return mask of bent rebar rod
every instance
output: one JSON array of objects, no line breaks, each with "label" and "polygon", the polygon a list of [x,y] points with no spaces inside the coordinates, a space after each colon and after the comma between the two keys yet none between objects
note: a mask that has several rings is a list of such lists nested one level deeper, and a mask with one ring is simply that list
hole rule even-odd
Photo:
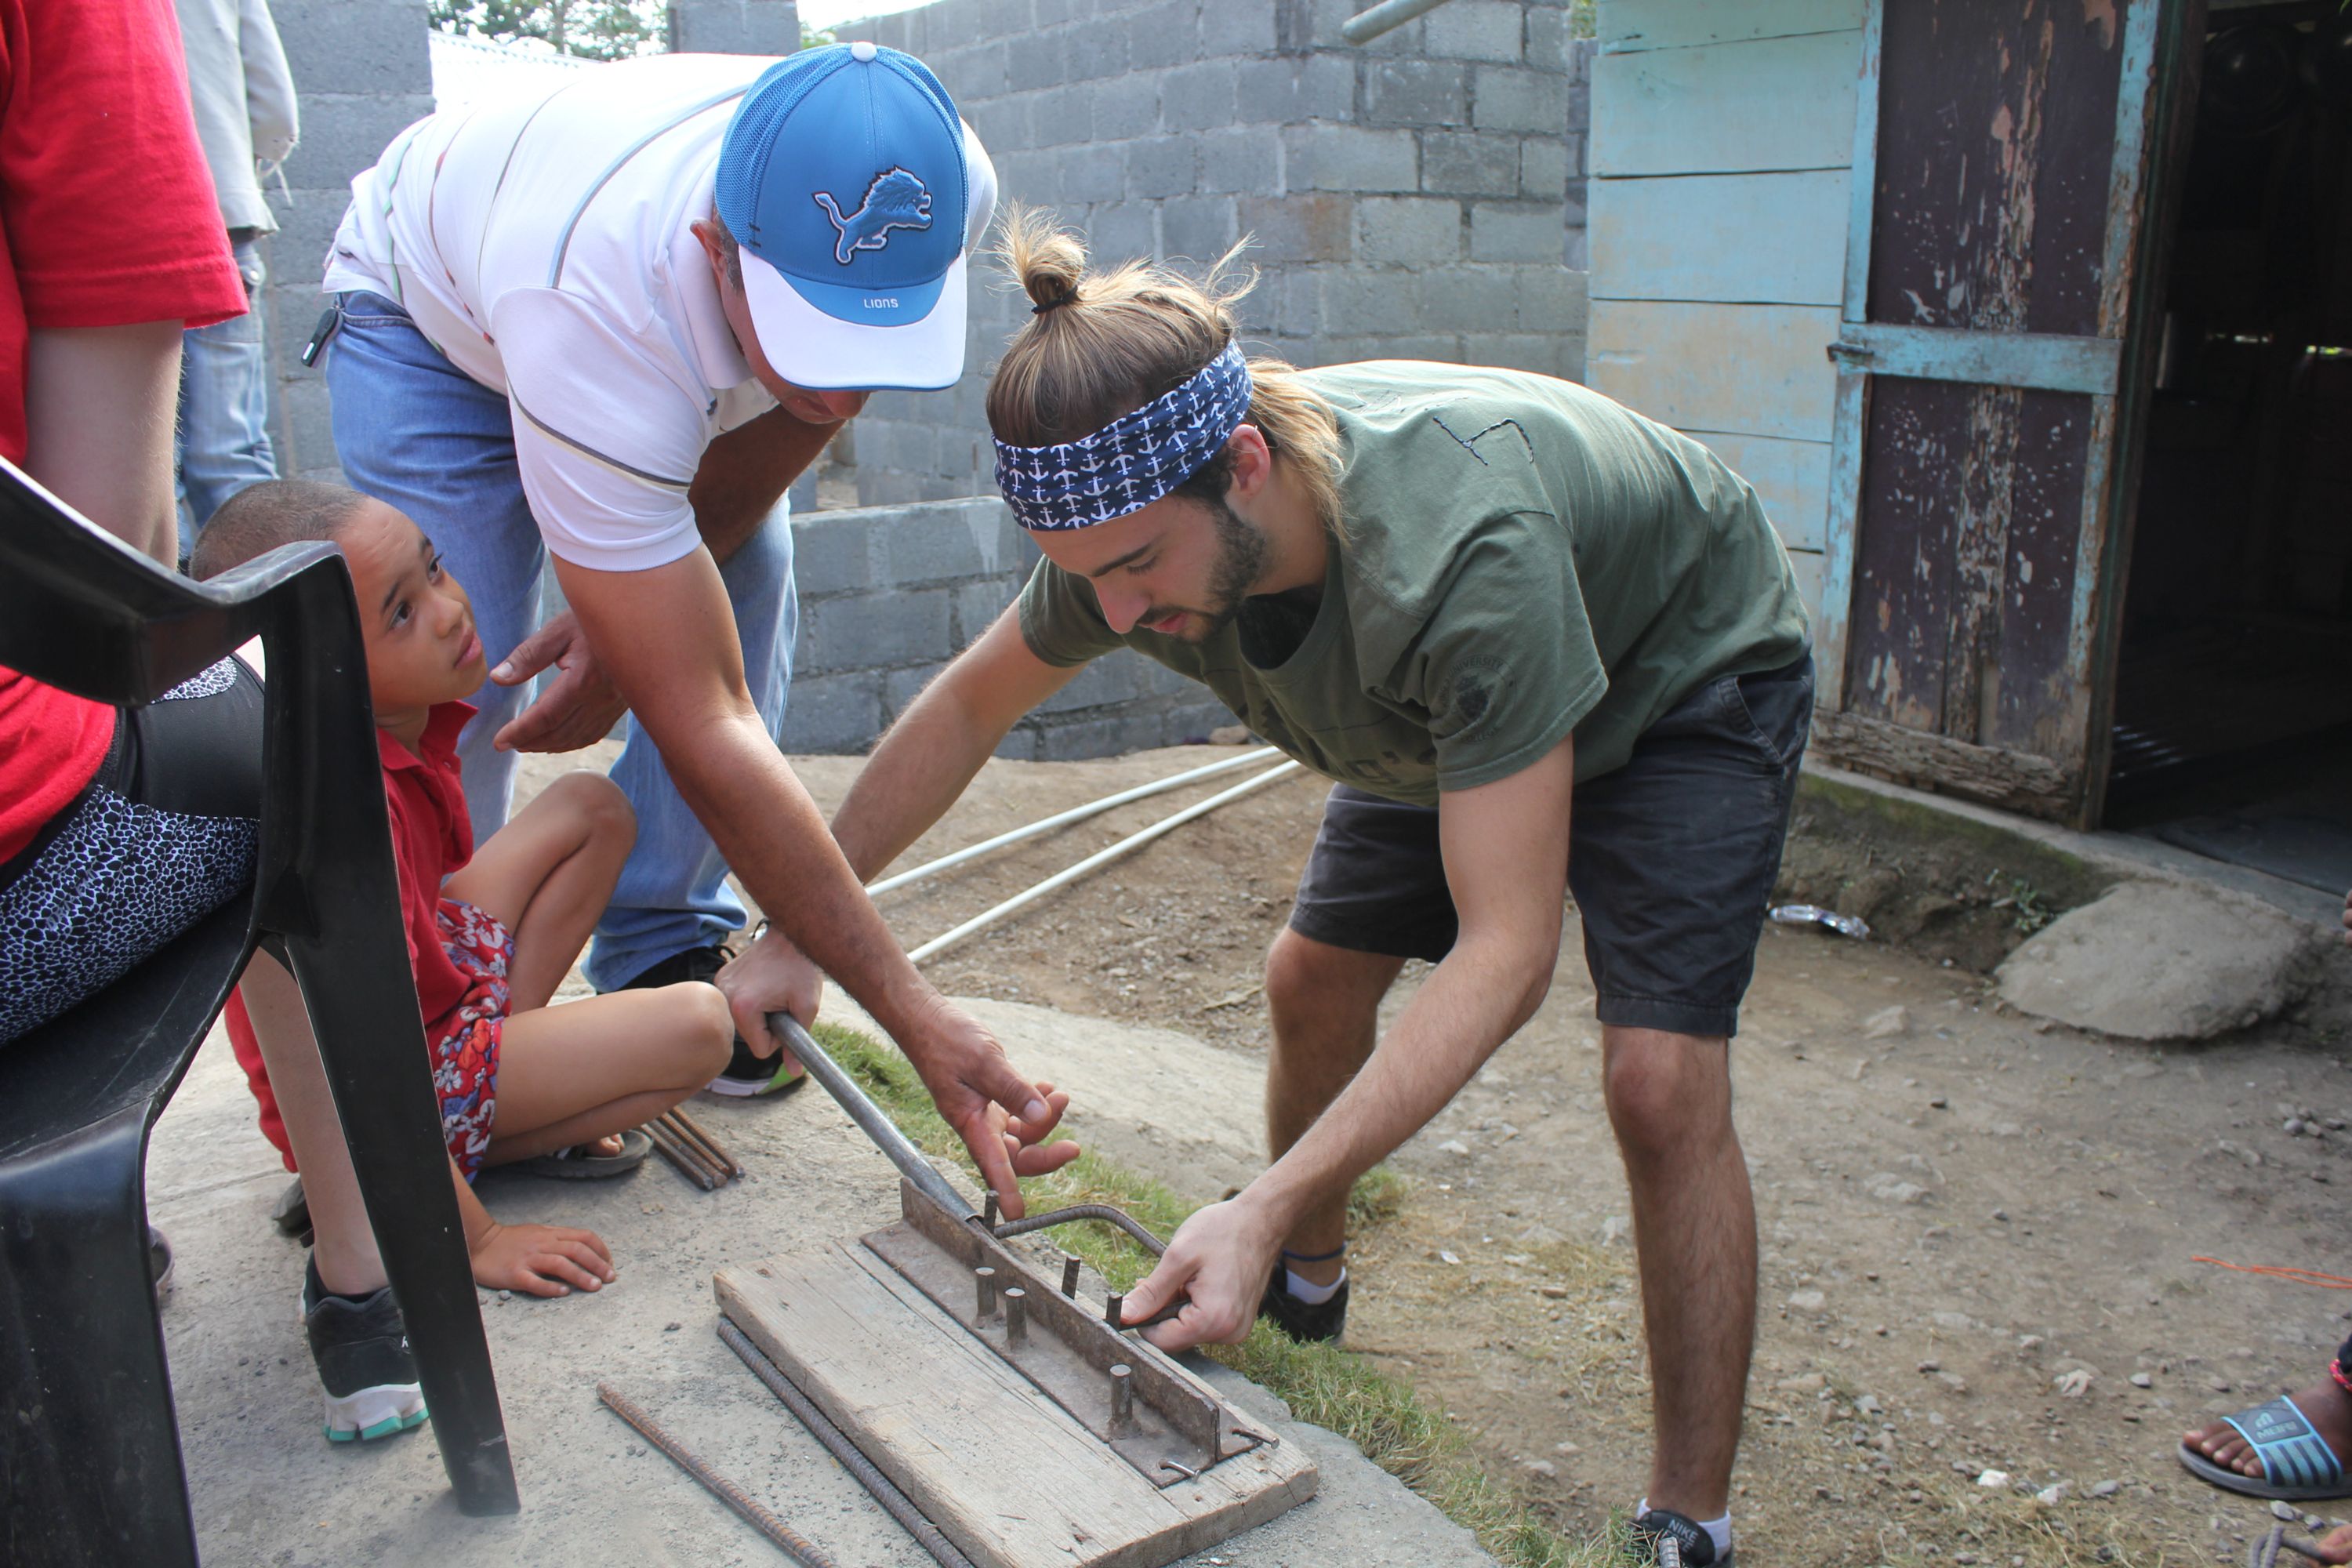
[{"label": "bent rebar rod", "polygon": [[1113,1225],[1125,1232],[1155,1257],[1164,1257],[1167,1247],[1151,1231],[1117,1207],[1101,1204],[1086,1204],[993,1226],[992,1234],[1000,1239],[1008,1239],[1038,1230],[1076,1221],[1093,1220]]}]

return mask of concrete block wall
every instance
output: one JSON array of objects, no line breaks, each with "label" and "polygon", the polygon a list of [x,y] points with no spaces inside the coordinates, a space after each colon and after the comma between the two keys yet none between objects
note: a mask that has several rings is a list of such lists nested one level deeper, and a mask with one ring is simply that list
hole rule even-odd
[{"label": "concrete block wall", "polygon": [[334,452],[323,374],[300,366],[298,354],[325,304],[318,290],[326,252],[349,199],[350,178],[374,163],[383,147],[404,127],[433,110],[425,0],[275,0],[272,8],[299,96],[301,141],[285,164],[286,191],[271,183],[268,193],[280,228],[264,246],[270,279],[262,298],[273,376],[272,433],[281,472],[288,477],[338,480],[342,477]]},{"label": "concrete block wall", "polygon": [[[1038,556],[1000,499],[991,496],[892,507],[828,510],[794,518],[794,543],[802,621],[783,744],[792,752],[854,752],[865,751],[945,664],[1013,603]],[[1202,688],[1129,651],[1122,650],[1088,665],[1069,686],[1014,727],[998,754],[1031,760],[1066,760],[1182,742],[1234,720]]]},{"label": "concrete block wall", "polygon": [[[1360,49],[1339,35],[1357,0],[940,0],[931,5],[835,29],[918,54],[937,71],[992,153],[1003,198],[1048,207],[1086,233],[1097,261],[1143,255],[1211,258],[1247,232],[1264,278],[1243,310],[1251,347],[1307,365],[1389,356],[1493,363],[1581,377],[1584,337],[1584,157],[1591,47],[1568,38],[1563,0],[1456,0]],[[1027,306],[991,268],[974,268],[967,375],[947,393],[877,395],[856,425],[858,499],[868,505],[981,493],[992,489],[983,402],[986,376]]]}]

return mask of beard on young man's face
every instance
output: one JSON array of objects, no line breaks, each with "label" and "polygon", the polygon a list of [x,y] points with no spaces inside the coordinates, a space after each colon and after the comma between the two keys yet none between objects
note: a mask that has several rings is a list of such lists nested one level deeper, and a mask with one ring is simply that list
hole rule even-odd
[{"label": "beard on young man's face", "polygon": [[1181,634],[1186,641],[1203,643],[1234,621],[1264,568],[1267,546],[1263,533],[1234,512],[1222,497],[1202,502],[1215,524],[1219,548],[1212,564],[1203,606],[1155,605],[1139,617],[1145,625],[1181,614],[1192,617],[1197,626]]}]

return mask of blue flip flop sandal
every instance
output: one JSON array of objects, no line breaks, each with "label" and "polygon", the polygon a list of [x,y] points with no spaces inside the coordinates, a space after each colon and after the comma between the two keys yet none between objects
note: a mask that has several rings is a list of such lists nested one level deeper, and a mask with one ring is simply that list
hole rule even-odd
[{"label": "blue flip flop sandal", "polygon": [[2225,1423],[2246,1438],[2263,1468],[2262,1478],[2250,1477],[2209,1459],[2184,1442],[2177,1451],[2180,1463],[2193,1474],[2218,1488],[2251,1497],[2292,1501],[2315,1501],[2352,1497],[2352,1481],[2344,1466],[2297,1405],[2284,1396],[2224,1418]]}]

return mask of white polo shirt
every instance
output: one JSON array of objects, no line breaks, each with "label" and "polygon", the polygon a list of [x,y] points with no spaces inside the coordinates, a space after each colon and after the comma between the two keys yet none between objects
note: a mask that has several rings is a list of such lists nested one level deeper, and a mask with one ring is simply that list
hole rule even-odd
[{"label": "white polo shirt", "polygon": [[[773,58],[729,55],[664,55],[598,67],[509,102],[430,116],[404,131],[352,184],[353,196],[327,258],[323,291],[368,290],[400,301],[426,339],[471,379],[509,397],[522,487],[549,550],[566,562],[604,571],[648,570],[688,555],[700,542],[686,492],[709,441],[774,407],[731,335],[709,264],[689,225],[709,216],[720,141],[742,94]],[[992,164],[968,125],[969,246],[986,229],[996,195]]]}]

